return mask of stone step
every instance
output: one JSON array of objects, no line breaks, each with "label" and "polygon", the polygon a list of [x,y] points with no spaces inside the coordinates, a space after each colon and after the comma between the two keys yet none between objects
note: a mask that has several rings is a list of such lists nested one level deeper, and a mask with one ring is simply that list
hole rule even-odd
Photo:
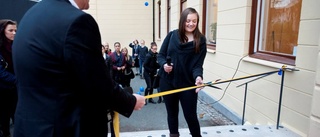
[{"label": "stone step", "polygon": [[[276,126],[258,125],[229,125],[227,126],[221,126],[205,127],[201,127],[202,137],[301,137],[301,136],[283,127],[279,127],[279,129],[276,129]],[[155,130],[154,131],[150,131],[128,132],[122,132],[120,133],[120,137],[169,137],[169,131],[167,130]],[[179,129],[180,135],[180,137],[191,137],[190,133],[189,135],[189,130],[185,128],[186,129]]]}]

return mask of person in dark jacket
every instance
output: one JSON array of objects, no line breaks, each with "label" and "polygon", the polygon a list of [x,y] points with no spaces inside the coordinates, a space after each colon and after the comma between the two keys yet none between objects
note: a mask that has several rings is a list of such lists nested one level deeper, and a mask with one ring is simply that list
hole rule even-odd
[{"label": "person in dark jacket", "polygon": [[126,66],[126,62],[124,54],[121,51],[121,44],[119,42],[115,42],[114,45],[115,51],[110,54],[111,59],[113,67],[112,66],[113,74],[113,78],[116,82],[120,84],[124,87],[125,86],[124,73]]},{"label": "person in dark jacket", "polygon": [[[109,44],[108,42],[104,42],[104,44],[102,44],[104,48],[105,53],[103,53],[109,55],[113,52],[110,51]],[[105,55],[104,54],[104,56],[105,56]]]},{"label": "person in dark jacket", "polygon": [[[146,56],[145,61],[143,65],[144,69],[143,75],[145,79],[147,87],[145,90],[145,96],[154,94],[153,93],[153,84],[157,70],[160,66],[159,65],[157,62],[157,46],[155,42],[152,42],[151,45],[151,47],[147,55]],[[150,103],[156,104],[154,103],[156,103],[151,97],[148,101]],[[146,103],[147,104],[147,100]]]},{"label": "person in dark jacket", "polygon": [[[162,45],[158,55],[158,62],[161,66],[159,70],[160,82],[160,90],[164,91],[176,89],[198,85],[202,85],[203,71],[203,65],[207,50],[206,47],[206,39],[200,32],[198,26],[199,20],[199,16],[196,10],[192,8],[186,8],[181,14],[178,29],[170,32],[165,38]],[[170,132],[170,137],[179,137],[178,125],[179,101],[182,107],[183,113],[189,128],[192,137],[201,137],[200,130],[199,122],[197,116],[197,103],[198,93],[201,89],[199,88],[195,90],[190,90],[169,95],[165,96],[164,95],[164,99],[167,111],[167,115],[168,125]]]},{"label": "person in dark jacket", "polygon": [[145,78],[143,76],[143,66],[146,56],[148,52],[148,48],[145,44],[145,41],[143,40],[141,40],[140,45],[138,49],[139,65],[139,69],[140,77],[141,79]]},{"label": "person in dark jacket", "polygon": [[18,94],[18,102],[15,116],[14,137],[106,137],[108,133],[108,110],[116,111],[128,118],[134,110],[140,110],[144,105],[146,99],[142,96],[126,92],[117,84],[112,79],[109,73],[101,52],[101,38],[98,26],[93,17],[82,10],[89,8],[89,0],[43,0],[32,7],[27,11],[21,20],[13,45],[13,60],[14,68],[17,80]]},{"label": "person in dark jacket", "polygon": [[113,76],[112,67],[113,67],[112,62],[110,55],[108,55],[108,47],[107,49],[105,45],[102,45],[102,55],[104,59],[106,66],[107,64],[108,71],[111,77]]},{"label": "person in dark jacket", "polygon": [[126,65],[124,66],[126,66],[124,72],[124,83],[123,87],[131,87],[131,79],[135,78],[133,77],[135,76],[133,70],[132,72],[133,62],[132,55],[131,57],[128,53],[128,49],[125,47],[121,49],[121,52],[124,56]]},{"label": "person in dark jacket", "polygon": [[14,21],[6,19],[2,19],[4,20],[0,20],[0,137],[9,137],[10,135],[10,120],[11,118],[13,123],[14,121],[14,114],[16,106],[17,100],[17,96],[15,82],[16,84],[16,79],[14,75],[14,70],[12,60],[12,44],[16,33],[17,27],[17,23]]},{"label": "person in dark jacket", "polygon": [[132,55],[131,55],[133,59],[134,65],[133,67],[135,67],[136,73],[135,75],[140,75],[139,68],[139,51],[138,51],[140,46],[138,40],[136,39],[131,43],[130,42],[129,47],[132,48]]}]

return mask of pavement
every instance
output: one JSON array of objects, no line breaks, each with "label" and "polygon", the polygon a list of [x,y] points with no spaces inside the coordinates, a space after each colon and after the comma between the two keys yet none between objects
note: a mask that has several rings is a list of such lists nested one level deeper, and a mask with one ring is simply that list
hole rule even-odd
[{"label": "pavement", "polygon": [[[120,132],[132,132],[141,131],[162,130],[168,130],[167,121],[167,116],[166,112],[165,103],[155,104],[149,103],[142,108],[142,109],[138,111],[134,111],[130,118],[125,117],[120,115]],[[235,123],[225,117],[213,108],[208,105],[200,98],[198,100],[198,107],[197,111],[199,119],[200,126],[203,127],[213,126],[226,125],[235,125]],[[136,76],[131,82],[131,86],[136,93],[139,91],[140,87],[146,88],[145,80],[140,78],[140,76]],[[180,105],[179,118],[179,128],[188,128],[187,124],[184,118],[182,110]],[[158,93],[156,89],[154,89],[154,93]],[[158,98],[154,98],[154,102],[158,100]]]}]

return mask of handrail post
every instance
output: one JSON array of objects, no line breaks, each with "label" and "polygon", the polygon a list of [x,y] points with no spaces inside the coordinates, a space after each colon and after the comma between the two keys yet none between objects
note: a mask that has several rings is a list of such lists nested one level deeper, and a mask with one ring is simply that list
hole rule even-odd
[{"label": "handrail post", "polygon": [[281,83],[280,90],[280,94],[278,108],[278,112],[277,123],[277,127],[276,127],[278,130],[279,126],[280,114],[281,110],[282,100],[283,89],[284,83],[284,77],[285,73],[284,69],[281,70],[282,74]]},{"label": "handrail post", "polygon": [[245,109],[246,107],[246,101],[247,91],[247,87],[248,83],[245,83],[245,92],[244,99],[243,110],[242,121],[242,125],[244,125]]}]

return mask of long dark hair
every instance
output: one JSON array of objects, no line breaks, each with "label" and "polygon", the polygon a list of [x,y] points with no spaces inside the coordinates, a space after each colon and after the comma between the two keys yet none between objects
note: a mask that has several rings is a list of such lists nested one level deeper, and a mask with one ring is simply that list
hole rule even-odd
[{"label": "long dark hair", "polygon": [[200,49],[200,39],[202,35],[200,31],[198,26],[199,24],[199,15],[197,11],[193,8],[189,7],[190,8],[187,8],[183,11],[182,12],[180,18],[179,24],[179,28],[178,32],[179,32],[180,41],[183,43],[187,42],[188,40],[187,36],[185,34],[185,23],[187,19],[188,14],[193,14],[194,12],[197,16],[197,24],[195,30],[193,32],[194,38],[195,52],[198,53],[199,53]]},{"label": "long dark hair", "polygon": [[10,24],[11,25],[16,25],[18,24],[14,21],[7,19],[1,19],[0,22],[0,48],[3,44],[4,40],[6,40],[7,39],[5,35],[5,31],[4,33],[6,27]]}]

